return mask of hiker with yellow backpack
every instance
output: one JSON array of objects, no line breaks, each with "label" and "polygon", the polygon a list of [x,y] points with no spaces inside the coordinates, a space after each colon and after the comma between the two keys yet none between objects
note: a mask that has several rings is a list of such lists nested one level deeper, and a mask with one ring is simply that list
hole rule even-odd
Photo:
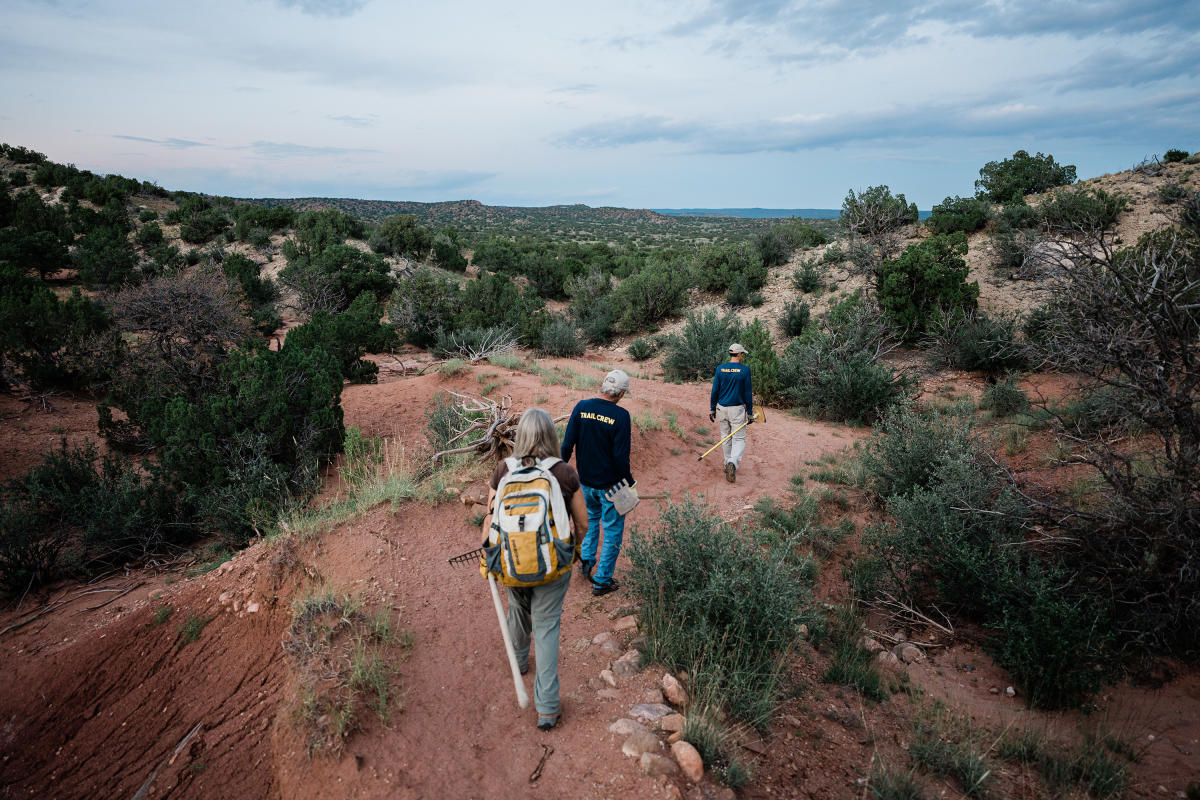
[{"label": "hiker with yellow backpack", "polygon": [[537,728],[550,731],[561,719],[557,666],[562,606],[569,584],[573,563],[578,559],[581,540],[589,522],[577,470],[559,458],[559,439],[551,416],[544,409],[532,408],[524,412],[515,431],[512,456],[498,463],[491,479],[486,513],[482,525],[484,553],[480,570],[505,586],[508,596],[507,627],[520,674],[528,672],[531,637],[535,656],[534,704],[538,713]]}]

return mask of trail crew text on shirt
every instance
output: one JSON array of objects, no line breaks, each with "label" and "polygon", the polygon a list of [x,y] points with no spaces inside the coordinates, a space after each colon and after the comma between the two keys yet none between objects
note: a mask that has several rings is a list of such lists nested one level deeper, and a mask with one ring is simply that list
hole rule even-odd
[{"label": "trail crew text on shirt", "polygon": [[611,425],[615,424],[615,419],[602,415],[589,412],[582,412],[578,415],[583,419],[587,419],[602,422]]}]

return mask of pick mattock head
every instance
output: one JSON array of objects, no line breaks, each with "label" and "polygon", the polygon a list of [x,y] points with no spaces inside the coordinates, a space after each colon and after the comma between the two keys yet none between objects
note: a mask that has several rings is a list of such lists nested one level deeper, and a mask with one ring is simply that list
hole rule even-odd
[{"label": "pick mattock head", "polygon": [[622,479],[623,480],[610,490],[605,496],[612,503],[619,514],[623,516],[631,512],[638,504],[640,500],[638,496],[626,480]]}]

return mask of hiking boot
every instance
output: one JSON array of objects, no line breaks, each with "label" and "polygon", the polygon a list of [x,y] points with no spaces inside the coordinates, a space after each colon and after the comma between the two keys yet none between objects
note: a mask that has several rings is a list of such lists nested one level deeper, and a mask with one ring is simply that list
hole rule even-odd
[{"label": "hiking boot", "polygon": [[593,587],[592,592],[593,596],[598,597],[606,595],[619,589],[618,583],[614,580],[610,580],[610,581],[603,583],[593,581]]},{"label": "hiking boot", "polygon": [[550,715],[538,715],[537,728],[542,731],[548,731],[556,727],[561,720],[562,714],[560,711]]},{"label": "hiking boot", "polygon": [[725,463],[725,475],[728,482],[734,483],[736,479],[736,466],[732,463]]},{"label": "hiking boot", "polygon": [[591,582],[592,578],[591,576],[595,566],[596,561],[585,560],[581,559],[579,563],[580,565],[580,571],[582,575],[587,581]]}]

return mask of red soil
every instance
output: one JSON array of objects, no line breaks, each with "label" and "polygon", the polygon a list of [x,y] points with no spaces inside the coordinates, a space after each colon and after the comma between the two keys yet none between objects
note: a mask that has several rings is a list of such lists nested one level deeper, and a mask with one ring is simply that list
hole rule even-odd
[{"label": "red soil", "polygon": [[[257,543],[213,572],[188,578],[176,567],[110,576],[91,585],[59,587],[0,614],[0,629],[27,618],[38,602],[68,601],[0,638],[6,685],[0,692],[0,797],[133,797],[159,767],[145,797],[252,798],[668,797],[675,788],[664,779],[645,778],[608,729],[663,673],[653,665],[609,698],[598,693],[598,674],[609,662],[589,641],[631,608],[623,591],[596,600],[579,580],[571,587],[564,607],[560,669],[565,723],[547,735],[534,729],[534,710],[518,710],[487,585],[473,568],[448,566],[447,557],[475,548],[479,537],[463,504],[407,502],[394,509],[386,505],[295,545]],[[361,594],[370,606],[391,608],[414,642],[406,658],[397,654],[400,706],[386,726],[367,714],[339,757],[309,756],[296,729],[296,683],[279,643],[292,617],[291,603],[307,589],[324,585]],[[625,405],[636,418],[650,412],[662,429],[633,429],[633,469],[643,493],[693,494],[731,521],[744,516],[760,495],[784,496],[794,472],[810,473],[804,462],[839,452],[863,433],[775,412],[751,429],[746,458],[735,485],[724,481],[719,454],[698,464],[695,457],[716,438],[707,419],[707,386],[674,386],[635,377]],[[913,706],[903,693],[876,707],[819,682],[824,656],[807,652],[794,669],[809,689],[789,703],[765,741],[744,752],[757,777],[742,793],[748,797],[861,797],[874,755],[899,764]],[[347,387],[343,397],[346,423],[372,436],[395,438],[414,459],[424,432],[424,411],[434,395],[446,387],[477,392],[484,383],[502,383],[491,395],[510,394],[517,408],[538,404],[558,415],[592,392],[544,384],[537,376],[481,365],[454,376],[383,377],[378,385]],[[1181,791],[1200,765],[1200,680],[1192,673],[1157,691],[1119,687],[1100,700],[1106,714],[1146,748],[1135,768],[1135,796]],[[931,661],[908,668],[913,683],[961,712],[998,726],[1016,718],[1044,721],[1002,692],[1009,682],[968,639],[934,651]],[[94,410],[82,403],[69,414],[19,416],[30,428],[2,442],[5,475],[19,474],[52,439],[42,426],[94,431]],[[189,613],[212,618],[195,642],[183,645],[177,628]],[[1021,774],[1004,774],[1000,796],[1032,796]],[[558,362],[597,383],[611,364]],[[643,526],[653,520],[657,505],[646,500],[630,520]],[[542,743],[555,748],[536,784],[527,778],[543,754]],[[821,586],[832,587],[841,567],[835,557],[826,567]],[[156,625],[153,612],[167,603],[175,609],[169,621]],[[202,729],[174,759],[173,750],[197,724]],[[674,413],[688,441],[667,428],[667,412]],[[1045,721],[1065,729],[1079,720],[1069,715]],[[859,521],[876,512],[864,507],[852,509]]]}]

